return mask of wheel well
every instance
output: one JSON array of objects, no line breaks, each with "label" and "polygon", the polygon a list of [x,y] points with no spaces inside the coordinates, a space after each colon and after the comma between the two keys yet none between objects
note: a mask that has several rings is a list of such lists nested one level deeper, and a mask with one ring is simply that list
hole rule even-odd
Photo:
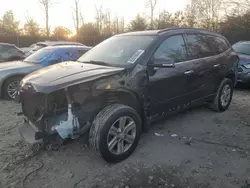
[{"label": "wheel well", "polygon": [[234,83],[235,78],[235,74],[234,73],[230,73],[225,77],[231,79]]},{"label": "wheel well", "polygon": [[129,106],[136,110],[139,115],[141,116],[142,110],[142,106],[141,106],[139,98],[133,94],[128,92],[120,91],[116,91],[118,92],[108,92],[104,94],[103,99],[105,100],[105,104],[108,105],[112,104],[119,103]]},{"label": "wheel well", "polygon": [[225,77],[232,80],[234,87],[236,86],[237,82],[236,76],[235,73],[231,72]]}]

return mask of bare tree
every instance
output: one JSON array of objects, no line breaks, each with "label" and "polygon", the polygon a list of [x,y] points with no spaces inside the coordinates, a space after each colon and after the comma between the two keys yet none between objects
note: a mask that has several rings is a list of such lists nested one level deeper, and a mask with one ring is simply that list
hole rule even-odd
[{"label": "bare tree", "polygon": [[214,31],[218,30],[218,26],[220,14],[222,9],[222,1],[220,0],[194,0],[195,4],[196,4],[199,11],[198,15],[201,26],[207,29],[214,30]]},{"label": "bare tree", "polygon": [[154,26],[154,11],[157,4],[158,0],[146,0],[146,7],[150,9],[150,26],[152,30]]},{"label": "bare tree", "polygon": [[111,11],[108,9],[107,8],[104,14],[103,12],[103,34],[107,36],[111,35],[112,31],[111,33]]},{"label": "bare tree", "polygon": [[50,35],[49,20],[49,9],[52,4],[53,4],[52,0],[39,0],[40,4],[43,6],[45,13],[46,28],[46,35],[48,36]]},{"label": "bare tree", "polygon": [[195,27],[195,26],[197,22],[197,16],[199,12],[198,7],[196,0],[189,0],[188,4],[186,5],[185,12],[185,20],[188,27]]},{"label": "bare tree", "polygon": [[77,37],[79,34],[80,25],[84,24],[83,23],[83,16],[80,10],[79,9],[79,1],[81,0],[75,0],[74,3],[75,4],[73,10],[73,19],[75,27]]},{"label": "bare tree", "polygon": [[103,16],[102,9],[102,5],[99,7],[98,8],[95,4],[96,15],[95,20],[96,18],[96,26],[98,29],[100,33],[102,29],[102,14]]},{"label": "bare tree", "polygon": [[224,0],[223,3],[223,5],[226,16],[229,16],[231,14],[237,15],[241,15],[247,12],[248,10],[249,12],[250,6],[250,0]]}]

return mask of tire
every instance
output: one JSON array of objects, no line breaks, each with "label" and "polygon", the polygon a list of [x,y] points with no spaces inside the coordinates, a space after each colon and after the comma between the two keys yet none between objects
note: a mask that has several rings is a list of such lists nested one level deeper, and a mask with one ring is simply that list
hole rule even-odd
[{"label": "tire", "polygon": [[[141,120],[139,116],[136,111],[132,108],[121,104],[114,104],[106,107],[101,111],[99,113],[94,120],[90,129],[89,138],[89,143],[91,148],[95,151],[97,155],[101,156],[104,160],[110,163],[114,163],[119,162],[125,159],[132,154],[137,146],[140,139],[141,129]],[[114,123],[117,122],[120,127],[118,120],[121,120],[122,118],[126,119],[124,123],[125,125],[127,122],[132,124],[134,122],[133,126],[133,130],[131,130],[131,135],[135,131],[133,138],[133,141],[130,145],[128,142],[126,147],[122,147],[126,150],[124,152],[119,154],[112,152],[109,148],[108,144],[110,136],[108,132],[118,124]],[[126,125],[123,131],[126,132]],[[124,144],[127,141],[120,141]],[[116,147],[117,151],[118,151],[118,143]],[[126,136],[122,139],[126,140]],[[112,138],[115,139],[116,135]],[[120,132],[117,137],[121,134]],[[127,150],[125,149],[127,146]],[[120,143],[119,141],[116,142]]]},{"label": "tire", "polygon": [[8,88],[11,83],[17,82],[21,83],[20,82],[22,79],[22,77],[18,76],[14,76],[10,78],[9,78],[6,80],[5,81],[3,85],[2,91],[3,93],[3,98],[7,100],[11,100],[15,99],[13,98],[9,95],[7,89],[8,91]]},{"label": "tire", "polygon": [[[228,109],[228,108],[230,105],[232,99],[233,93],[234,88],[233,83],[231,79],[225,78],[221,83],[217,92],[216,96],[213,101],[213,102],[209,104],[209,108],[214,111],[219,112],[223,112]],[[222,97],[223,93],[223,89],[227,88],[227,86],[230,90],[228,98],[228,102],[226,104],[225,102],[223,103]]]}]

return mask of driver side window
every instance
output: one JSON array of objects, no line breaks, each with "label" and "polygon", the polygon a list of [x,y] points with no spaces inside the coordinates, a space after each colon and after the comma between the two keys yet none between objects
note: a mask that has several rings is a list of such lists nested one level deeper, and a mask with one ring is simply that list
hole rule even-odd
[{"label": "driver side window", "polygon": [[[177,63],[179,62],[186,61],[187,59],[187,54],[184,40],[182,35],[176,35],[168,38],[163,42],[160,45],[156,51],[154,55],[155,63],[160,62],[162,62],[163,59],[167,61],[169,58],[169,62]],[[158,61],[159,60],[161,61]]]}]

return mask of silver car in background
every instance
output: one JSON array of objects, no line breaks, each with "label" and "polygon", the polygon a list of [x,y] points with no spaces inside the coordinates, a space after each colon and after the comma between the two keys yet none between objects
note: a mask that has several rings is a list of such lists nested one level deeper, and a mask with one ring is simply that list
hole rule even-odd
[{"label": "silver car in background", "polygon": [[26,57],[39,50],[40,49],[44,48],[45,47],[54,46],[69,45],[84,46],[88,47],[87,46],[83,44],[78,42],[66,41],[46,41],[42,42],[39,42],[31,45],[30,47],[22,48],[20,49],[25,53]]},{"label": "silver car in background", "polygon": [[90,47],[80,46],[74,46],[66,45],[64,46],[46,47],[39,50],[23,60],[24,61],[20,61],[4,62],[0,63],[0,97],[3,97],[5,99],[14,99],[18,91],[20,82],[24,76],[28,74],[41,68],[65,61],[75,61],[90,49]]}]

